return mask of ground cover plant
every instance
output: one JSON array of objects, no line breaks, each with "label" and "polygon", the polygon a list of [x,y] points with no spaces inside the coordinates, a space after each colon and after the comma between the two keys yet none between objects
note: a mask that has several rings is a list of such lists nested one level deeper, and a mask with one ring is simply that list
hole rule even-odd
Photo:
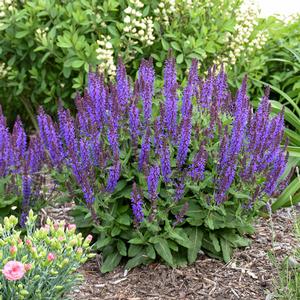
[{"label": "ground cover plant", "polygon": [[75,234],[76,227],[74,224],[54,223],[48,219],[46,224],[38,230],[35,226],[37,217],[30,211],[25,225],[26,231],[25,236],[21,235],[21,231],[16,229],[19,220],[14,216],[6,217],[0,227],[0,256],[1,260],[0,265],[0,299],[33,299],[66,299],[62,297],[74,286],[80,282],[80,275],[75,272],[79,266],[85,262],[92,254],[89,253],[91,249],[89,245],[92,239],[90,235],[84,240],[81,234]]},{"label": "ground cover plant", "polygon": [[[198,76],[197,60],[193,61],[186,86],[181,90],[176,78],[176,60],[171,55],[165,63],[163,89],[155,89],[155,74],[152,60],[142,60],[135,84],[131,86],[124,64],[119,60],[116,84],[105,83],[103,75],[90,72],[88,87],[83,95],[78,94],[76,100],[77,113],[75,117],[61,106],[58,110],[58,124],[41,108],[37,118],[39,131],[32,139],[37,140],[44,156],[42,165],[49,170],[56,186],[60,191],[60,201],[74,200],[77,205],[73,212],[78,228],[95,234],[96,240],[95,247],[102,252],[104,259],[101,271],[106,272],[114,269],[126,257],[126,269],[154,261],[159,257],[172,266],[191,263],[196,259],[198,251],[202,249],[211,255],[228,261],[234,247],[248,245],[245,234],[253,232],[252,224],[260,210],[271,205],[273,200],[286,186],[292,173],[283,176],[287,162],[287,141],[283,140],[284,126],[284,111],[271,118],[268,88],[256,112],[252,111],[246,91],[246,77],[235,97],[229,92],[225,73],[223,69],[218,72],[213,67],[204,79]],[[4,154],[12,148],[8,141],[14,142],[14,138],[8,138],[1,148]],[[25,221],[30,204],[23,202],[23,217]],[[4,165],[4,170],[15,170],[9,165]],[[26,199],[29,189],[22,189]],[[6,128],[7,137],[13,136]]]}]

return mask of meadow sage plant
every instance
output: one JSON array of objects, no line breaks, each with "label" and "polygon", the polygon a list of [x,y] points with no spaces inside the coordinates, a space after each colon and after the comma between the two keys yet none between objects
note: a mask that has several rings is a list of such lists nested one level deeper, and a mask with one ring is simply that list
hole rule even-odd
[{"label": "meadow sage plant", "polygon": [[234,97],[229,91],[226,74],[222,66],[218,73],[214,67],[209,70],[205,78],[199,77],[197,60],[193,60],[185,86],[181,88],[177,80],[175,59],[170,55],[165,64],[163,89],[155,89],[155,72],[151,60],[142,60],[134,86],[129,80],[125,67],[120,58],[116,71],[116,83],[108,83],[103,74],[90,72],[88,76],[88,87],[81,96],[78,92],[75,102],[77,113],[75,117],[60,104],[57,123],[40,107],[37,119],[39,130],[37,134],[28,139],[18,118],[11,135],[1,114],[1,138],[1,172],[3,178],[17,174],[22,177],[23,211],[21,224],[25,224],[34,191],[34,176],[43,167],[48,170],[59,192],[59,199],[65,201],[74,200],[77,205],[72,212],[78,227],[86,232],[93,231],[97,239],[95,247],[103,253],[104,261],[100,271],[108,272],[118,265],[123,257],[128,257],[126,269],[154,261],[158,256],[171,266],[194,262],[200,249],[215,257],[221,257],[228,262],[234,247],[247,245],[248,241],[243,238],[244,233],[253,233],[252,222],[260,210],[286,187],[291,175],[282,178],[288,158],[286,153],[287,141],[283,139],[284,125],[284,114],[283,110],[276,116],[270,116],[269,90],[267,89],[256,112],[252,109],[247,92],[247,77]]},{"label": "meadow sage plant", "polygon": [[284,125],[283,110],[277,116],[271,117],[267,88],[257,111],[253,111],[247,93],[247,77],[234,97],[228,90],[226,75],[222,67],[218,74],[215,68],[210,69],[206,78],[199,78],[197,60],[193,60],[186,86],[181,90],[176,78],[175,59],[170,56],[165,64],[163,90],[155,90],[155,74],[151,59],[142,61],[135,84],[131,85],[120,59],[117,68],[117,82],[107,84],[102,74],[90,73],[88,86],[83,95],[77,95],[76,104],[78,112],[74,118],[68,110],[60,108],[57,125],[41,108],[38,116],[41,139],[54,169],[54,174],[63,184],[62,192],[73,198],[78,205],[73,212],[78,227],[91,229],[98,238],[95,246],[103,252],[104,262],[100,271],[105,272],[112,270],[124,257],[128,257],[126,268],[153,261],[158,255],[171,266],[194,262],[201,247],[209,254],[229,260],[233,247],[247,245],[248,241],[242,237],[244,233],[253,233],[252,223],[258,212],[287,185],[289,178],[282,178],[287,160],[286,148],[288,143],[283,139]]}]

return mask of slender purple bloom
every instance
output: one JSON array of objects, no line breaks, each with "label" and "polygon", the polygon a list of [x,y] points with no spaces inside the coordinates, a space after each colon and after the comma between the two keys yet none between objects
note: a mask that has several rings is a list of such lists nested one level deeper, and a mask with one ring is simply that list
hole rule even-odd
[{"label": "slender purple bloom", "polygon": [[151,140],[150,129],[151,128],[147,127],[143,137],[140,154],[139,157],[138,167],[139,171],[143,170],[144,166],[147,166],[149,161],[149,157],[151,145]]},{"label": "slender purple bloom", "polygon": [[135,101],[133,101],[129,109],[129,123],[130,131],[132,139],[134,145],[137,145],[137,141],[140,131],[140,123],[139,114],[139,110],[136,105]]},{"label": "slender purple bloom", "polygon": [[177,88],[178,86],[176,78],[176,71],[175,58],[170,56],[166,62],[164,73],[164,85],[165,107],[165,118],[164,122],[170,135],[174,138],[176,137],[177,125],[177,104],[178,100],[177,93]]},{"label": "slender purple bloom", "polygon": [[171,169],[171,165],[170,152],[169,147],[166,140],[165,140],[161,148],[160,153],[161,171],[163,178],[165,182],[170,182]]},{"label": "slender purple bloom", "polygon": [[144,219],[143,206],[142,196],[141,195],[137,188],[136,184],[134,181],[131,196],[131,205],[134,217],[134,223],[137,224],[141,223],[143,220]]},{"label": "slender purple bloom", "polygon": [[205,166],[208,155],[204,145],[203,144],[200,148],[200,149],[194,158],[192,165],[189,168],[188,174],[194,181],[198,181],[203,179],[204,175]]},{"label": "slender purple bloom", "polygon": [[118,63],[116,75],[117,85],[117,93],[118,99],[121,109],[122,112],[125,112],[129,100],[131,96],[130,84],[128,79],[127,76],[125,65],[123,63],[121,58],[119,58]]},{"label": "slender purple bloom", "polygon": [[186,160],[190,143],[192,127],[192,119],[191,121],[192,115],[192,107],[190,107],[183,118],[181,126],[180,138],[179,143],[177,155],[177,159],[176,157],[178,167],[181,168],[184,164]]},{"label": "slender purple bloom", "polygon": [[155,202],[158,196],[157,191],[159,181],[160,173],[160,169],[158,165],[155,165],[150,168],[149,174],[147,180],[148,190],[149,196],[152,202]]},{"label": "slender purple bloom", "polygon": [[116,187],[117,184],[121,174],[121,164],[119,160],[117,161],[115,161],[113,166],[111,168],[109,174],[109,178],[108,176],[106,191],[112,193]]},{"label": "slender purple bloom", "polygon": [[152,114],[152,98],[154,94],[154,83],[155,73],[154,71],[152,59],[148,60],[142,60],[138,73],[139,91],[143,102],[144,116],[144,120],[146,124],[149,124]]},{"label": "slender purple bloom", "polygon": [[31,187],[32,181],[30,176],[26,174],[22,176],[22,191],[23,195],[22,206],[22,213],[20,221],[20,224],[23,228],[26,222],[29,209],[31,192]]}]

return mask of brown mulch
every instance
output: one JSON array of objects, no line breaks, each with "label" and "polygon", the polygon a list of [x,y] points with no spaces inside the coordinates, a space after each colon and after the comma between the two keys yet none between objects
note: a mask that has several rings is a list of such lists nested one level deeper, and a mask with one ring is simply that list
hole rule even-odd
[{"label": "brown mulch", "polygon": [[[293,223],[295,219],[294,213],[289,210],[282,210],[273,215],[272,219],[259,219],[256,225],[256,233],[252,238],[252,243],[250,247],[236,251],[231,261],[227,264],[208,257],[200,252],[197,262],[189,266],[175,269],[159,264],[135,268],[127,273],[122,266],[108,274],[100,274],[99,270],[100,260],[99,256],[83,265],[79,272],[84,275],[85,280],[81,286],[75,287],[69,297],[73,300],[113,299],[124,300],[196,299],[240,299],[247,300],[272,299],[273,280],[276,275],[276,267],[272,265],[267,253],[273,252],[279,260],[291,252],[291,250],[298,244],[293,234]],[[274,236],[274,242],[272,242],[272,232]]]}]

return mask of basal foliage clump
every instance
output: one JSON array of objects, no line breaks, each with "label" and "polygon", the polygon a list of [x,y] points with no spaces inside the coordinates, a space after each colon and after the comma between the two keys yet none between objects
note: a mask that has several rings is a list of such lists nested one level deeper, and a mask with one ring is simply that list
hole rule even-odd
[{"label": "basal foliage clump", "polygon": [[[83,95],[78,94],[75,101],[77,113],[74,118],[69,111],[60,106],[56,123],[41,107],[37,119],[39,131],[35,137],[43,150],[44,160],[40,167],[48,168],[55,183],[61,193],[60,201],[74,200],[77,204],[73,213],[77,226],[85,231],[92,231],[97,238],[95,247],[103,253],[104,262],[101,268],[102,272],[110,271],[125,259],[127,269],[162,258],[171,267],[194,262],[200,249],[212,256],[229,260],[234,247],[249,245],[245,235],[254,232],[252,224],[261,209],[271,204],[272,200],[288,183],[290,176],[283,178],[287,157],[286,151],[287,143],[284,139],[284,112],[271,116],[267,89],[256,112],[251,108],[246,91],[246,77],[234,97],[229,92],[226,75],[222,67],[218,73],[215,68],[210,69],[206,78],[199,77],[197,60],[192,62],[187,82],[182,89],[177,81],[175,59],[170,56],[165,64],[163,89],[155,87],[155,75],[152,60],[142,60],[135,84],[131,83],[121,59],[118,64],[116,72],[116,83],[110,83],[100,74],[89,72],[88,86]],[[25,203],[23,219],[30,203]]]}]

